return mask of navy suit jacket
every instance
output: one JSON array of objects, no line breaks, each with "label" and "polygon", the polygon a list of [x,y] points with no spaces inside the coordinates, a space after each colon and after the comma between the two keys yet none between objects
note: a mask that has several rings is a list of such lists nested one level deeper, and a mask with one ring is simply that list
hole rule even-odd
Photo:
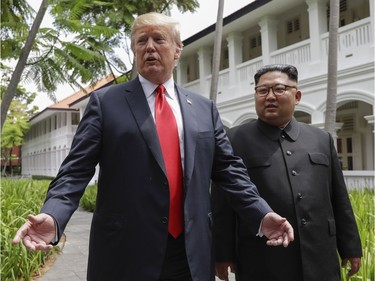
[{"label": "navy suit jacket", "polygon": [[[90,238],[88,272],[88,280],[128,280],[155,281],[159,280],[167,242],[168,228],[169,191],[163,159],[154,121],[141,85],[138,78],[129,82],[104,88],[93,93],[79,125],[69,154],[63,163],[57,176],[51,183],[42,212],[50,214],[56,220],[60,238],[68,221],[78,205],[85,188],[94,174],[98,162],[100,167],[98,186],[97,205],[93,217]],[[211,178],[215,183],[215,187],[224,190],[230,203],[248,223],[252,233],[256,234],[261,220],[265,214],[271,210],[265,201],[259,197],[256,187],[251,183],[242,160],[234,155],[217,110],[213,102],[203,97],[176,86],[176,91],[180,103],[184,128],[184,202],[185,238],[186,252],[193,281],[203,281],[214,280],[212,240],[211,229],[212,225],[210,188]]]}]

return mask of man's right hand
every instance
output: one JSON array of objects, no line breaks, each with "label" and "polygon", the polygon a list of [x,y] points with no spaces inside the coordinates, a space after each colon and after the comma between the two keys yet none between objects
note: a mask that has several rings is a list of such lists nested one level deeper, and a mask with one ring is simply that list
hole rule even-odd
[{"label": "man's right hand", "polygon": [[33,215],[29,215],[27,220],[24,225],[20,227],[15,236],[13,240],[13,244],[17,244],[21,241],[28,250],[34,251],[39,250],[43,251],[47,251],[52,250],[53,246],[49,244],[55,237],[55,223],[53,218],[49,215],[42,213],[35,216]]},{"label": "man's right hand", "polygon": [[216,262],[215,265],[215,275],[221,280],[227,281],[229,280],[228,273],[228,268],[233,274],[236,271],[235,264],[231,262]]}]

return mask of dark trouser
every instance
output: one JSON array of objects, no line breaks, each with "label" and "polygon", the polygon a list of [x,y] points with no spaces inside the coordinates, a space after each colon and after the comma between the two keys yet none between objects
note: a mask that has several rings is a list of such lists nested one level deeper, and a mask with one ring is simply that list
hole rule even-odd
[{"label": "dark trouser", "polygon": [[176,239],[169,235],[168,240],[165,259],[159,281],[192,281],[192,279],[186,255],[184,234],[179,235]]}]

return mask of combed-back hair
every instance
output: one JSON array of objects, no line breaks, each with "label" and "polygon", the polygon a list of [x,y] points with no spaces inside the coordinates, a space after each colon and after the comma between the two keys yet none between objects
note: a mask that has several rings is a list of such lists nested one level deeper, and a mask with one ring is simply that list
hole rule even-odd
[{"label": "combed-back hair", "polygon": [[172,33],[175,43],[180,47],[181,51],[183,46],[181,39],[180,32],[180,23],[176,20],[171,17],[155,12],[151,12],[138,16],[135,20],[132,26],[131,31],[131,48],[134,52],[134,35],[136,31],[140,28],[147,26],[160,26],[169,27]]},{"label": "combed-back hair", "polygon": [[258,70],[254,76],[255,85],[257,85],[261,76],[266,73],[270,72],[277,71],[287,74],[288,78],[292,81],[298,82],[298,72],[296,67],[292,65],[282,64],[272,64],[270,65],[266,65],[262,67]]}]

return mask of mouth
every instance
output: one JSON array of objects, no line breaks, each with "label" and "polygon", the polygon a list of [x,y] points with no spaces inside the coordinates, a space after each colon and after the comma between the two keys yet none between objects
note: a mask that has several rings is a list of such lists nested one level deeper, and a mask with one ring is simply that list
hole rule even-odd
[{"label": "mouth", "polygon": [[265,108],[270,109],[278,108],[277,107],[277,105],[275,104],[268,104],[268,106],[267,104]]},{"label": "mouth", "polygon": [[147,57],[146,60],[148,62],[154,62],[158,60],[154,57]]}]

